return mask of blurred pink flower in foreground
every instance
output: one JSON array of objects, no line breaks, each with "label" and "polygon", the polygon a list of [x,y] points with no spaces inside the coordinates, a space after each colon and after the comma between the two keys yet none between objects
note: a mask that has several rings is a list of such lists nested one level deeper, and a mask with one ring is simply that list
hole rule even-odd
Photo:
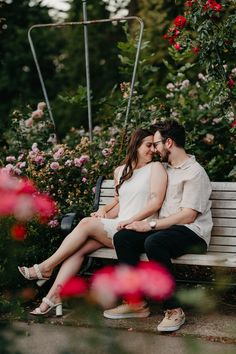
[{"label": "blurred pink flower in foreground", "polygon": [[67,281],[62,287],[60,293],[61,296],[64,297],[72,297],[81,295],[85,293],[87,289],[87,285],[85,281],[82,278],[78,277],[73,277]]},{"label": "blurred pink flower in foreground", "polygon": [[56,206],[53,200],[49,196],[45,194],[39,193],[34,185],[29,179],[25,178],[19,178],[11,176],[8,170],[3,168],[4,169],[0,169],[0,216],[13,216],[20,221],[25,222],[36,216],[40,217],[40,221],[46,221],[55,214],[56,210]]},{"label": "blurred pink flower in foreground", "polygon": [[147,262],[140,262],[137,267],[133,267],[126,265],[120,265],[112,269],[106,267],[95,273],[92,278],[92,288],[98,303],[102,305],[105,304],[104,298],[109,291],[111,303],[109,304],[112,305],[112,298],[122,297],[127,301],[131,303],[139,302],[144,295],[158,300],[162,300],[168,298],[172,293],[174,289],[174,282],[172,277],[168,271],[164,267],[157,263],[152,261]]},{"label": "blurred pink flower in foreground", "polygon": [[[97,303],[104,307],[110,307],[114,305],[117,298],[122,298],[130,303],[136,303],[142,300],[145,295],[159,301],[166,299],[172,294],[175,284],[171,275],[165,268],[156,262],[151,261],[149,262],[140,262],[137,267],[132,267],[127,265],[109,266],[103,268],[94,273],[90,283],[91,287],[90,295]],[[81,282],[78,282],[81,278],[73,278],[63,286],[62,289],[61,295],[73,296],[80,295],[85,290],[80,286]],[[77,279],[78,286],[73,285],[77,284],[75,279]]]}]

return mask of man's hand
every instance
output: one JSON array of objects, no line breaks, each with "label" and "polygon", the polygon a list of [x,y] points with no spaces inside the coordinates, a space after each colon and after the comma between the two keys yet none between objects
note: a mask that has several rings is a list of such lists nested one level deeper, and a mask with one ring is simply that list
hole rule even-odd
[{"label": "man's hand", "polygon": [[139,232],[146,232],[151,230],[151,229],[148,222],[144,220],[145,221],[136,221],[130,224],[125,227],[126,229],[133,230]]}]

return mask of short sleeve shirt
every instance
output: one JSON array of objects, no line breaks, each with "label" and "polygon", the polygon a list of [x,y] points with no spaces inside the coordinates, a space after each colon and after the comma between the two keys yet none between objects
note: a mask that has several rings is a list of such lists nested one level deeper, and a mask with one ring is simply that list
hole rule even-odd
[{"label": "short sleeve shirt", "polygon": [[211,211],[211,201],[209,200],[212,190],[209,178],[202,166],[197,162],[194,156],[189,155],[189,158],[181,165],[177,167],[174,167],[168,164],[165,166],[168,176],[168,184],[165,199],[159,214],[159,218],[167,217],[181,211],[182,208],[190,208],[198,212],[197,217],[193,223],[183,225],[190,229],[203,239],[209,245],[212,227],[213,225]]}]

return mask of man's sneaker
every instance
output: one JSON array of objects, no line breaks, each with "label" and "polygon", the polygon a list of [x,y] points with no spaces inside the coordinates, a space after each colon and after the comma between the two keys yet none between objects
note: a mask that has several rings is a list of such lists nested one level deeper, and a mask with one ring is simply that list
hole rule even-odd
[{"label": "man's sneaker", "polygon": [[157,327],[157,330],[160,331],[175,331],[177,330],[184,324],[185,320],[185,315],[182,309],[180,308],[176,308],[178,309],[173,309],[165,311],[165,316],[164,318]]},{"label": "man's sneaker", "polygon": [[134,318],[142,318],[150,316],[150,312],[149,308],[145,302],[141,302],[143,303],[136,304],[132,304],[124,303],[120,305],[115,308],[107,310],[105,310],[103,314],[105,318],[113,319]]}]

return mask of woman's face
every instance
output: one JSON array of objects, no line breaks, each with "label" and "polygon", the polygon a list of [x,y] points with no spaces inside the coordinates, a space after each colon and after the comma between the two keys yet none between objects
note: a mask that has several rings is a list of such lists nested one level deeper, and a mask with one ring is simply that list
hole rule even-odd
[{"label": "woman's face", "polygon": [[143,139],[141,144],[137,150],[137,153],[139,162],[143,162],[147,163],[151,161],[152,161],[153,155],[154,153],[152,148],[153,144],[153,135],[151,135]]}]

